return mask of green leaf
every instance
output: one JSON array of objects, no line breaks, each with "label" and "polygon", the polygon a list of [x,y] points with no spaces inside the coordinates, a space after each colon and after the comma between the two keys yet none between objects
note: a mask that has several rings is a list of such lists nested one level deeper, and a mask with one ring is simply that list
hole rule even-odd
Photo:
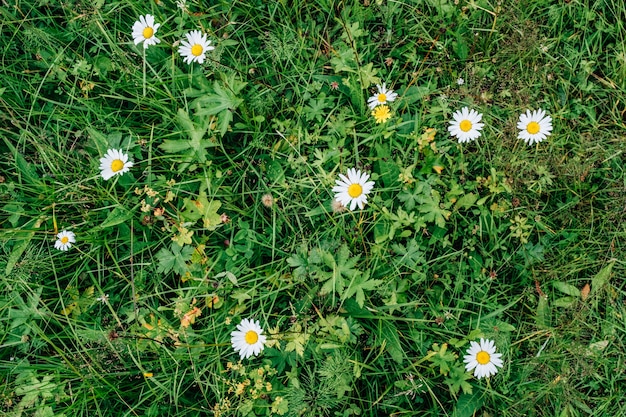
[{"label": "green leaf", "polygon": [[448,345],[449,344],[445,343],[440,346],[436,342],[433,346],[433,350],[428,352],[429,354],[429,360],[432,364],[431,367],[438,368],[441,375],[448,375],[451,369],[451,365],[455,362],[457,357],[454,353],[447,351]]},{"label": "green leaf", "polygon": [[110,228],[117,225],[125,222],[132,218],[133,213],[122,206],[116,206],[109,214],[105,220],[98,226],[103,229]]},{"label": "green leaf", "polygon": [[221,215],[217,213],[221,206],[221,202],[217,200],[213,200],[209,202],[205,192],[201,192],[196,200],[193,200],[189,198],[184,199],[184,207],[187,209],[181,213],[181,216],[188,220],[195,222],[201,218],[203,222],[203,226],[205,229],[214,230],[222,223]]},{"label": "green leaf", "polygon": [[365,272],[357,274],[348,284],[344,292],[343,292],[341,300],[343,301],[355,295],[356,295],[355,299],[360,307],[363,307],[364,303],[365,295],[364,291],[369,291],[374,289],[384,282],[381,280],[369,280],[370,271],[365,271]]},{"label": "green leaf", "polygon": [[399,332],[395,325],[391,322],[386,320],[380,320],[380,325],[379,329],[382,340],[387,351],[390,355],[393,360],[398,363],[402,363],[405,356],[405,353],[402,348],[399,337]]},{"label": "green leaf", "polygon": [[567,308],[571,307],[576,301],[576,298],[568,296],[569,297],[564,297],[556,299],[554,302],[555,307]]},{"label": "green leaf", "polygon": [[478,410],[482,407],[484,394],[482,392],[478,392],[474,394],[464,394],[460,396],[454,409],[451,417],[471,417],[475,415]]},{"label": "green leaf", "polygon": [[451,212],[440,207],[441,196],[439,192],[435,190],[431,190],[430,196],[423,196],[419,198],[420,207],[419,208],[420,213],[424,213],[424,221],[433,222],[439,227],[444,228],[447,220],[450,216]]},{"label": "green leaf", "polygon": [[454,206],[455,211],[461,209],[459,208],[467,209],[471,208],[476,202],[478,198],[478,196],[477,195],[473,193],[469,193],[464,195],[457,200]]},{"label": "green leaf", "polygon": [[563,293],[574,297],[579,297],[580,295],[580,291],[576,286],[562,282],[558,281],[554,281],[551,283],[554,288]]},{"label": "green leaf", "polygon": [[539,300],[538,303],[535,317],[535,321],[538,327],[542,328],[546,328],[550,326],[550,319],[551,311],[549,306],[547,297],[543,296],[539,296]]},{"label": "green leaf", "polygon": [[213,85],[214,94],[206,94],[193,101],[192,105],[197,109],[195,113],[196,116],[205,118],[210,115],[217,115],[219,122],[219,130],[222,136],[225,134],[233,118],[233,112],[244,100],[236,96],[247,83],[239,81],[232,75],[229,79],[226,75],[221,82],[216,80]]},{"label": "green leaf", "polygon": [[608,283],[612,270],[614,263],[615,265],[615,260],[612,260],[608,265],[603,268],[592,278],[590,295],[595,293]]},{"label": "green leaf", "polygon": [[7,260],[5,271],[5,275],[9,275],[19,260],[21,260],[24,252],[28,247],[29,244],[35,233],[34,231],[32,232],[28,232],[22,235],[20,240],[15,243]]},{"label": "green leaf", "polygon": [[[348,247],[344,243],[337,252],[336,258],[328,252],[324,251],[319,252],[322,261],[330,270],[322,271],[324,270],[317,271],[316,275],[318,280],[324,283],[320,290],[320,294],[325,294],[334,293],[343,294],[347,279],[352,279],[361,272],[354,268],[359,259],[359,256],[352,256],[349,251]],[[316,252],[313,250],[312,255]]]},{"label": "green leaf", "polygon": [[470,374],[465,370],[464,366],[460,366],[456,366],[451,369],[448,377],[444,381],[448,386],[451,393],[455,396],[457,395],[460,389],[462,389],[464,394],[472,394],[472,386],[466,381],[472,378],[471,374]]},{"label": "green leaf", "polygon": [[159,273],[168,273],[172,271],[182,276],[187,270],[186,262],[190,260],[195,249],[189,245],[183,248],[174,242],[171,246],[171,252],[165,248],[162,248],[155,256],[159,263],[157,271]]},{"label": "green leaf", "polygon": [[376,74],[378,73],[378,69],[373,69],[373,63],[370,62],[366,65],[359,68],[359,73],[362,84],[362,88],[364,89],[368,88],[372,85],[380,84],[380,78]]}]

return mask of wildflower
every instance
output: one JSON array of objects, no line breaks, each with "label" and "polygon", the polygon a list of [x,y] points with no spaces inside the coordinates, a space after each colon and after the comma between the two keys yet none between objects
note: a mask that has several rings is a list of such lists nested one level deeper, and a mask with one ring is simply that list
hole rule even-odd
[{"label": "wildflower", "polygon": [[470,140],[474,140],[481,135],[480,131],[484,125],[481,121],[483,115],[472,109],[471,110],[464,106],[460,111],[453,112],[453,120],[449,121],[450,125],[448,128],[450,135],[457,138],[459,143],[469,142]]},{"label": "wildflower", "polygon": [[254,355],[255,356],[259,354],[264,349],[264,345],[266,341],[266,336],[262,335],[263,331],[258,321],[247,319],[243,319],[239,325],[237,325],[237,330],[231,333],[231,342],[234,350],[239,352],[241,359],[244,359]]},{"label": "wildflower", "polygon": [[144,16],[140,16],[138,21],[135,22],[132,28],[132,36],[134,40],[135,46],[144,41],[144,49],[148,48],[148,46],[154,45],[161,42],[155,35],[161,24],[154,24],[154,16],[148,14]]},{"label": "wildflower", "polygon": [[109,295],[108,294],[104,294],[103,296],[96,298],[96,301],[98,301],[102,303],[102,304],[106,304],[107,303],[109,299]]},{"label": "wildflower", "polygon": [[367,181],[369,178],[369,174],[365,173],[361,173],[362,172],[353,168],[347,170],[347,176],[339,174],[340,179],[335,181],[337,185],[331,190],[336,193],[335,199],[347,208],[350,203],[349,209],[354,210],[357,204],[361,210],[367,202],[367,194],[370,193],[374,185],[373,181]]},{"label": "wildflower", "polygon": [[333,90],[338,90],[339,88],[339,83],[336,81],[334,81],[330,83],[330,88]]},{"label": "wildflower", "polygon": [[100,165],[101,175],[104,180],[108,180],[117,174],[121,175],[129,171],[129,169],[133,166],[133,162],[128,160],[128,155],[123,153],[122,150],[109,149],[104,157],[100,158]]},{"label": "wildflower", "polygon": [[339,201],[335,199],[333,199],[331,203],[331,208],[333,212],[338,214],[344,212],[346,209],[346,207]]},{"label": "wildflower", "polygon": [[550,135],[553,128],[552,125],[552,121],[551,117],[546,115],[544,110],[540,109],[532,112],[526,109],[526,113],[521,114],[517,126],[520,131],[518,135],[518,138],[522,139],[529,145],[540,142]]},{"label": "wildflower", "polygon": [[73,245],[71,244],[76,242],[74,232],[64,230],[56,235],[57,239],[55,243],[55,248],[62,251],[66,251]]},{"label": "wildflower", "polygon": [[493,340],[486,340],[481,338],[479,343],[472,341],[470,343],[470,348],[467,350],[463,360],[467,371],[474,370],[474,376],[479,379],[483,377],[489,377],[496,374],[498,371],[497,367],[502,367],[503,363],[501,359],[502,354],[496,353],[496,348]]},{"label": "wildflower", "polygon": [[378,106],[372,111],[372,115],[375,119],[377,124],[378,123],[383,123],[387,121],[391,117],[391,113],[389,107],[385,105],[380,105],[382,106]]},{"label": "wildflower", "polygon": [[262,195],[261,201],[264,206],[268,208],[272,207],[274,203],[274,199],[272,195],[269,193]]},{"label": "wildflower", "polygon": [[463,78],[459,77],[456,82],[458,86],[464,85],[465,81]]},{"label": "wildflower", "polygon": [[186,40],[182,40],[181,44],[178,51],[183,58],[185,63],[190,64],[195,61],[201,64],[204,62],[206,52],[214,49],[214,47],[210,45],[211,41],[207,39],[207,34],[202,34],[199,30],[195,30],[185,34]]},{"label": "wildflower", "polygon": [[393,102],[397,98],[397,94],[391,90],[386,90],[386,84],[383,82],[382,86],[377,84],[378,92],[372,96],[368,100],[368,106],[373,110],[376,106],[385,104],[388,102]]}]

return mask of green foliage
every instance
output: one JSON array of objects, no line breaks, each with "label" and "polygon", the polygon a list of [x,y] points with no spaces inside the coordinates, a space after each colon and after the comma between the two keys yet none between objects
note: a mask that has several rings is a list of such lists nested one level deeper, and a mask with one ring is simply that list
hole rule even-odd
[{"label": "green foliage", "polygon": [[[359,1],[104,2],[42,0],[0,4],[0,271],[0,416],[304,416],[445,415],[458,416],[624,415],[624,252],[625,159],[624,116],[626,8],[619,2],[600,1]],[[374,184],[364,209],[351,211],[337,204],[332,187],[350,167],[368,173]],[[478,380],[462,362],[469,340],[493,339],[504,363],[495,376]],[[267,338],[263,352],[242,360],[231,346],[231,333],[244,317],[258,320]],[[548,139],[529,147],[517,137],[516,123],[522,111],[545,108],[555,127]],[[452,113],[466,106],[482,113],[484,126],[477,140],[460,144],[447,132]],[[212,43],[203,63],[184,64],[177,49],[189,30],[201,30]],[[110,149],[121,149],[134,164],[129,172],[105,182],[99,174],[99,160]],[[376,123],[367,101],[382,83],[397,93],[388,122]],[[131,38],[134,20],[149,13],[161,24],[156,34],[161,42],[146,49]],[[76,242],[64,252],[53,248],[58,232],[76,232]]]}]

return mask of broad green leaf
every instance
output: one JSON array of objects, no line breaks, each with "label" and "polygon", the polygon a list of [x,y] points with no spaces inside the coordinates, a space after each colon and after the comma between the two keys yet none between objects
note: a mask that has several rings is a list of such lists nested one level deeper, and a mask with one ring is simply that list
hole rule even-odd
[{"label": "broad green leaf", "polygon": [[580,291],[576,286],[562,282],[558,281],[552,281],[552,286],[559,291],[567,295],[571,296],[576,297],[580,296]]},{"label": "broad green leaf", "polygon": [[5,271],[5,275],[9,275],[19,260],[21,260],[24,252],[28,247],[29,244],[35,233],[34,231],[22,234],[20,240],[16,243],[15,243],[7,260]]},{"label": "broad green leaf", "polygon": [[454,206],[454,210],[458,210],[462,208],[464,209],[468,209],[473,206],[476,202],[478,198],[478,196],[477,195],[473,193],[469,193],[464,195],[457,200]]},{"label": "broad green leaf", "polygon": [[470,417],[475,416],[478,410],[482,407],[483,403],[484,393],[479,390],[479,392],[472,394],[467,393],[460,396],[454,409],[452,413],[452,417]]},{"label": "broad green leaf", "polygon": [[591,285],[591,290],[590,294],[593,294],[599,290],[608,283],[612,270],[614,263],[615,265],[615,260],[613,260],[603,268],[592,278]]},{"label": "broad green leaf", "polygon": [[132,218],[133,213],[122,206],[116,206],[109,214],[105,220],[98,226],[103,229],[112,227],[125,222]]},{"label": "broad green leaf", "polygon": [[569,297],[563,297],[559,298],[554,301],[554,304],[556,307],[567,308],[571,307],[576,301],[576,297],[567,296]]},{"label": "broad green leaf", "polygon": [[539,296],[539,299],[535,317],[535,321],[539,328],[545,328],[550,327],[551,317],[551,312],[547,297],[543,296]]}]

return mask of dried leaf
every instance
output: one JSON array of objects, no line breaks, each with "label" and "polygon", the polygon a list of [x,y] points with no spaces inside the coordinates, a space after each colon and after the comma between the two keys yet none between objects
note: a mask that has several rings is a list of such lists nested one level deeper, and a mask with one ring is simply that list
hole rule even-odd
[{"label": "dried leaf", "polygon": [[581,290],[580,292],[582,300],[584,301],[587,299],[590,292],[590,285],[587,283]]}]

